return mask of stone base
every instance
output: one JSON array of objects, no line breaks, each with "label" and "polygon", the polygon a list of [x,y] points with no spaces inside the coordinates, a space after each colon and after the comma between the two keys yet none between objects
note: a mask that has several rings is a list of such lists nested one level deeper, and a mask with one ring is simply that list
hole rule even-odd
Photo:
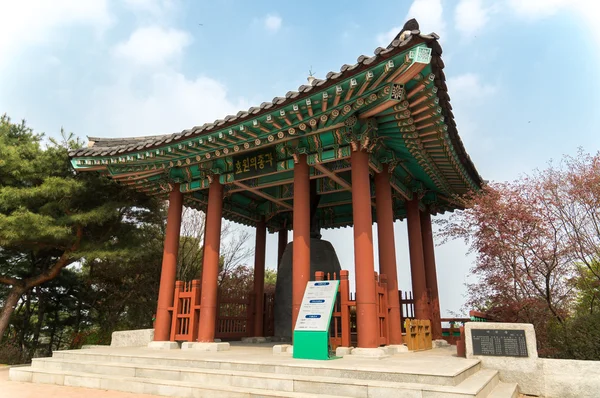
[{"label": "stone base", "polygon": [[153,341],[149,343],[148,343],[147,347],[151,349],[162,350],[170,350],[179,349],[179,346],[177,342],[163,341]]},{"label": "stone base", "polygon": [[267,337],[267,341],[270,342],[280,342],[284,343],[291,344],[292,341],[290,337],[280,336],[269,336],[271,337]]},{"label": "stone base", "polygon": [[389,355],[384,348],[355,348],[351,350],[351,355],[354,359],[355,357],[360,358],[381,359],[389,357]]},{"label": "stone base", "polygon": [[112,333],[110,347],[143,347],[147,345],[154,340],[154,329],[140,329],[138,330],[117,331]]},{"label": "stone base", "polygon": [[292,348],[292,345],[288,344],[281,344],[279,345],[274,345],[273,348],[273,354],[275,355],[288,354],[291,353],[287,351]]},{"label": "stone base", "polygon": [[437,339],[439,340],[433,340],[432,343],[432,348],[438,348],[445,347],[449,347],[450,345],[446,340],[442,339]]},{"label": "stone base", "polygon": [[186,350],[193,349],[193,350],[209,352],[228,351],[230,348],[230,344],[226,342],[183,342],[182,345],[182,349]]},{"label": "stone base", "polygon": [[243,343],[247,343],[256,344],[265,343],[268,341],[266,337],[245,337],[241,339],[242,344]]},{"label": "stone base", "polygon": [[337,347],[336,350],[336,356],[339,357],[343,357],[347,355],[351,355],[351,353],[354,348],[355,347]]},{"label": "stone base", "polygon": [[106,345],[82,345],[81,349],[88,349],[103,348],[107,348],[111,346]]},{"label": "stone base", "polygon": [[406,345],[401,344],[399,345],[390,345],[383,347],[386,348],[391,355],[393,355],[401,353],[409,352],[409,351]]}]

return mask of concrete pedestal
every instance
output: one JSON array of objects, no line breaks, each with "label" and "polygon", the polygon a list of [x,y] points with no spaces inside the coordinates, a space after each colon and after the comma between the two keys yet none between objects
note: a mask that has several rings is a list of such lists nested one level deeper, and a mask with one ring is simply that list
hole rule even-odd
[{"label": "concrete pedestal", "polygon": [[273,354],[277,355],[284,354],[289,354],[288,349],[289,351],[292,347],[292,345],[288,344],[282,344],[278,345],[274,345],[273,348]]},{"label": "concrete pedestal", "polygon": [[268,339],[265,337],[245,337],[241,339],[242,344],[243,343],[256,344],[264,343],[268,342]]},{"label": "concrete pedestal", "polygon": [[133,330],[117,331],[112,333],[111,342],[110,347],[142,347],[147,345],[154,340],[154,329],[139,329],[137,330]]},{"label": "concrete pedestal", "polygon": [[354,358],[358,358],[381,359],[386,358],[390,356],[384,348],[353,348],[350,355]]},{"label": "concrete pedestal", "polygon": [[339,357],[343,357],[347,355],[351,355],[351,353],[354,348],[355,347],[337,347],[336,350],[336,356]]},{"label": "concrete pedestal", "polygon": [[446,340],[442,339],[432,340],[432,348],[438,348],[445,347],[449,347],[450,345]]},{"label": "concrete pedestal", "polygon": [[172,350],[179,349],[179,346],[177,342],[165,341],[153,341],[149,343],[148,343],[147,347],[151,349],[162,350]]},{"label": "concrete pedestal", "polygon": [[408,347],[405,345],[402,344],[398,345],[389,345],[384,347],[389,350],[392,354],[393,355],[395,354],[409,352]]},{"label": "concrete pedestal", "polygon": [[183,342],[182,345],[182,350],[189,350],[191,349],[199,351],[209,352],[228,351],[230,348],[230,344],[226,342]]}]

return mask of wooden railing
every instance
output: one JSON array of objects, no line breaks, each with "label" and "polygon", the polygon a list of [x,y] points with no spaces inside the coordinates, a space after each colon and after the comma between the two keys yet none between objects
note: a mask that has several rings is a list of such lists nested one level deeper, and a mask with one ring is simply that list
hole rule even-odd
[{"label": "wooden railing", "polygon": [[443,328],[443,338],[451,344],[457,346],[457,356],[462,357],[466,357],[466,343],[464,329],[465,322],[484,322],[491,321],[491,318],[486,314],[479,311],[471,310],[469,313],[469,318],[444,318],[440,320],[443,322],[450,322],[450,328]]},{"label": "wooden railing", "polygon": [[469,313],[470,321],[477,322],[488,322],[492,321],[491,317],[487,314],[479,311],[471,310]]},{"label": "wooden railing", "polygon": [[469,321],[469,318],[441,318],[441,324],[448,323],[450,327],[442,327],[442,338],[452,345],[455,345],[460,338],[460,327],[464,325],[464,323]]},{"label": "wooden railing", "polygon": [[[355,295],[350,292],[349,287],[348,270],[341,270],[339,277],[340,283],[333,311],[330,327],[330,342],[331,348],[356,346],[358,332],[356,318],[356,304]],[[377,313],[378,319],[377,324],[379,340],[379,345],[387,345],[389,333],[388,328],[388,317],[387,284],[385,275],[379,275],[375,272],[373,283],[376,283],[377,303]],[[337,273],[315,272],[315,280],[337,280]]]},{"label": "wooden railing", "polygon": [[239,339],[243,337],[251,337],[254,331],[253,327],[254,321],[254,308],[255,302],[253,293],[243,292],[239,293],[231,293],[223,294],[219,293],[217,303],[218,312],[217,316],[216,325],[215,336],[219,338],[228,339]]},{"label": "wooden railing", "polygon": [[275,328],[275,319],[274,312],[275,294],[273,293],[265,293],[264,300],[264,307],[263,326],[264,336],[274,336]]},{"label": "wooden railing", "polygon": [[388,304],[387,281],[387,275],[379,275],[375,272],[374,276],[374,280],[377,296],[377,302],[378,327],[379,345],[389,345],[388,314],[389,308]]},{"label": "wooden railing", "polygon": [[[253,292],[225,292],[219,291],[217,299],[217,315],[215,325],[215,338],[226,339],[238,339],[244,337],[253,337],[254,326],[255,302],[255,296]],[[170,341],[185,341],[192,342],[197,340],[200,318],[201,280],[194,280],[190,282],[177,281],[175,288],[173,306],[168,309],[172,315]],[[263,310],[264,336],[274,336],[274,293],[265,293],[263,302],[265,306],[259,310]]]},{"label": "wooden railing", "polygon": [[399,290],[398,292],[400,308],[400,321],[401,325],[400,325],[402,333],[406,333],[405,324],[405,319],[414,319],[415,315],[414,308],[414,299],[411,291],[403,291]]},{"label": "wooden railing", "polygon": [[[341,269],[339,277],[340,282],[330,325],[330,344],[333,351],[338,347],[351,347],[351,335],[352,329],[356,329],[356,324],[352,325],[351,320],[351,308],[355,311],[356,301],[352,299],[349,289],[349,272]],[[321,271],[315,273],[315,281],[332,280],[337,280],[337,273],[327,274]]]},{"label": "wooden railing", "polygon": [[194,341],[198,332],[198,325],[200,306],[200,302],[201,280],[194,280],[190,282],[177,281],[175,289],[173,307],[168,308],[172,313],[172,320],[170,338],[171,341]]}]

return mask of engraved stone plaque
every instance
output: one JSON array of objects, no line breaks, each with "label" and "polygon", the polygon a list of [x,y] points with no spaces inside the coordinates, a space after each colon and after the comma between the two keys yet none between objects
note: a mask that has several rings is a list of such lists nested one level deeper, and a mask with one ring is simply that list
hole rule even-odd
[{"label": "engraved stone plaque", "polygon": [[496,356],[519,357],[528,357],[527,343],[524,330],[471,329],[471,333],[473,349],[473,355]]}]

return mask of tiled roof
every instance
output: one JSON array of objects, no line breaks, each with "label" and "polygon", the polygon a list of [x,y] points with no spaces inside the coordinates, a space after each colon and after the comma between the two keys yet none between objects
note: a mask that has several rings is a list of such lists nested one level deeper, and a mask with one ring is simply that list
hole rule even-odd
[{"label": "tiled roof", "polygon": [[420,33],[418,22],[414,19],[410,19],[404,26],[391,43],[385,48],[379,47],[375,49],[373,56],[360,55],[354,65],[342,65],[339,72],[329,72],[324,79],[315,79],[311,85],[301,85],[297,91],[290,91],[283,97],[276,97],[270,102],[263,102],[259,106],[250,108],[246,111],[241,111],[234,115],[229,115],[221,119],[172,134],[139,137],[121,138],[101,138],[89,137],[91,146],[70,152],[70,157],[103,156],[115,155],[157,147],[195,136],[200,136],[253,118],[276,108],[282,107],[312,94],[312,92],[322,90],[334,85],[339,81],[349,78],[390,57],[405,50],[409,47],[423,42],[432,49],[431,67],[435,77],[434,83],[438,90],[437,94],[449,135],[461,161],[474,181],[481,187],[483,181],[477,172],[458,135],[447,88],[445,75],[443,71],[444,64],[441,58],[442,49],[438,41],[439,37],[435,32],[427,35]]}]

